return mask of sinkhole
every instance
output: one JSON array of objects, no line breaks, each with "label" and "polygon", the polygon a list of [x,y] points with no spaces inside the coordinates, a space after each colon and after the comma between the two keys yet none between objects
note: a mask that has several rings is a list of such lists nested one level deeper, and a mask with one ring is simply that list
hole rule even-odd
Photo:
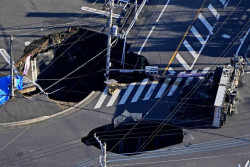
[{"label": "sinkhole", "polygon": [[107,146],[107,151],[119,154],[132,155],[139,154],[145,151],[150,151],[159,149],[177,144],[182,143],[183,139],[183,129],[167,124],[162,124],[162,121],[143,121],[137,122],[128,122],[119,124],[117,127],[114,127],[114,124],[110,124],[99,127],[89,132],[89,134],[81,139],[81,140],[85,145],[89,146],[91,145],[100,148],[99,142],[95,139],[94,134],[98,137],[101,142],[105,142]]}]

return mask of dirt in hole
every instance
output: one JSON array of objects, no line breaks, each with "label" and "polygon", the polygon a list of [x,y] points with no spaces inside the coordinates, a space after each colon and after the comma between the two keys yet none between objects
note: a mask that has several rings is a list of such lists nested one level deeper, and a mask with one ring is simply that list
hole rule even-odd
[{"label": "dirt in hole", "polygon": [[[50,92],[49,97],[54,100],[69,102],[77,102],[83,99],[92,91],[102,91],[104,88],[104,83],[105,77],[104,77],[106,62],[107,35],[100,33],[80,28],[74,27],[64,32],[49,35],[34,41],[24,50],[24,54],[20,60],[16,63],[16,67],[21,71],[23,71],[26,58],[31,54],[31,60],[36,59],[36,63],[38,74],[37,82],[46,92]],[[138,69],[145,68],[145,66],[149,64],[145,57],[136,54],[131,52],[127,53],[130,45],[127,44],[125,69]],[[121,69],[121,58],[123,47],[123,40],[118,38],[111,39],[114,43],[111,52],[111,68],[117,69]],[[116,72],[110,72],[110,79],[115,79],[121,83],[127,83],[139,81],[146,77],[144,73],[135,73],[123,74]],[[27,77],[32,79],[31,69],[29,71]],[[39,92],[38,88],[35,92],[29,93],[30,95]],[[68,76],[62,80],[61,79],[67,75]],[[76,71],[69,75],[72,71]],[[55,86],[49,87],[54,84]]]}]

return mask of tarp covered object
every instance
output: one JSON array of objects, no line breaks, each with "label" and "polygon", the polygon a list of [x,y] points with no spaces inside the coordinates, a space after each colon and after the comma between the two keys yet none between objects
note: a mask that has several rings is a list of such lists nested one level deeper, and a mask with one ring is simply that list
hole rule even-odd
[{"label": "tarp covered object", "polygon": [[1,77],[0,80],[0,105],[1,105],[6,102],[9,98],[9,91],[10,93],[9,85],[11,81],[10,76],[5,76],[7,77]]},{"label": "tarp covered object", "polygon": [[[1,105],[6,102],[9,98],[9,94],[10,90],[9,88],[11,81],[11,77],[9,76],[5,76],[7,77],[1,77],[0,80],[0,105]],[[14,87],[20,90],[24,89],[23,88],[23,77],[21,76],[15,76],[15,83]]]},{"label": "tarp covered object", "polygon": [[15,76],[15,82],[16,80],[14,87],[20,90],[23,90],[23,77],[21,76]]}]

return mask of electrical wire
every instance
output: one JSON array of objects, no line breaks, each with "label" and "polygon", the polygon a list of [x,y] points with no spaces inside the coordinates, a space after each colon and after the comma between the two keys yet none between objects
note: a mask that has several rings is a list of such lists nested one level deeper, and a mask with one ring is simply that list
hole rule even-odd
[{"label": "electrical wire", "polygon": [[[136,127],[140,122],[142,120],[147,116],[149,112],[151,112],[153,107],[157,104],[158,104],[157,101],[155,105],[153,105],[153,106],[145,115],[141,120],[140,118],[140,121],[133,127]],[[176,113],[178,111],[181,106],[179,108],[179,106],[178,104],[176,108],[178,109],[178,110],[174,110],[174,112],[173,112],[168,116],[167,115],[167,119],[169,116],[170,119],[175,115],[173,114],[172,113]],[[241,0],[230,15],[230,17],[232,13],[233,13],[240,3],[241,2],[243,1]],[[191,95],[198,89],[198,85],[197,87],[193,92],[192,94],[191,92],[189,97],[191,97]],[[127,133],[128,135],[133,129],[133,128]],[[167,91],[165,93],[159,100],[160,101],[164,95],[165,95]],[[112,148],[114,148],[120,143],[118,143]],[[215,34],[214,32],[214,35],[218,32],[219,28]],[[201,83],[204,82],[203,80]],[[222,27],[221,25],[220,29]],[[125,134],[124,138],[126,136]],[[195,89],[195,86],[194,87]],[[165,120],[166,122],[166,119]],[[159,127],[160,129],[160,126]],[[112,152],[112,149],[111,150]]]}]

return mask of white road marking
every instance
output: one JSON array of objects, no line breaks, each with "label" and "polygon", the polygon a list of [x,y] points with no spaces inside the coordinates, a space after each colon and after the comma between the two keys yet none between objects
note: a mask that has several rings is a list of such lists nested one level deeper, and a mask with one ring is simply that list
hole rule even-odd
[{"label": "white road marking", "polygon": [[[205,74],[206,72],[207,74],[210,69],[210,67],[205,67],[202,72],[203,73]],[[203,77],[199,77],[200,80],[203,80],[205,78]]]},{"label": "white road marking", "polygon": [[133,89],[136,84],[137,83],[131,83],[127,89],[119,103],[119,105],[124,104],[125,104],[126,101]]},{"label": "white road marking", "polygon": [[213,28],[208,22],[202,14],[200,13],[198,16],[198,17],[201,21],[206,27],[209,31],[210,32],[212,32]]},{"label": "white road marking", "polygon": [[250,27],[247,32],[241,41],[241,43],[236,52],[236,56],[238,56],[238,54],[247,36],[250,31]]},{"label": "white road marking", "polygon": [[168,70],[170,74],[170,75],[174,75],[176,72],[170,67],[169,66]]},{"label": "white road marking", "polygon": [[248,160],[245,165],[244,167],[249,167],[250,165],[249,164],[249,160]]},{"label": "white road marking", "polygon": [[102,94],[94,108],[94,109],[99,108],[100,108],[106,98],[108,94],[107,89],[108,91],[108,87],[106,86],[103,92],[102,93]]},{"label": "white road marking", "polygon": [[[175,82],[173,84],[167,96],[173,96],[173,95],[177,89],[182,80],[182,78],[177,78]],[[180,72],[180,74],[184,74],[187,72]]]},{"label": "white road marking", "polygon": [[158,84],[158,81],[153,81],[153,83],[151,85],[144,98],[143,101],[148,100],[149,100],[155,89]]},{"label": "white road marking", "polygon": [[221,5],[225,5],[226,1],[227,0],[221,0],[219,1],[223,4]]},{"label": "white road marking", "polygon": [[[188,77],[188,78],[185,83],[184,87],[190,84],[194,78],[195,77]],[[194,74],[192,73],[197,73],[198,69],[194,69],[196,70],[192,70],[191,73]]]},{"label": "white road marking", "polygon": [[168,85],[171,80],[170,78],[166,78],[160,89],[155,97],[155,98],[159,98],[162,97],[162,96]]},{"label": "white road marking", "polygon": [[108,107],[113,105],[118,96],[121,91],[121,89],[116,89],[113,94],[108,103],[107,106]]},{"label": "white road marking", "polygon": [[216,18],[218,20],[220,16],[216,9],[214,8],[212,4],[209,4],[208,8],[213,14]]},{"label": "white road marking", "polygon": [[199,33],[196,28],[192,26],[191,30],[192,32],[202,45],[205,45],[205,41],[201,35]]},{"label": "white road marking", "polygon": [[148,39],[152,33],[155,27],[156,26],[153,26],[148,35],[141,47],[138,53],[138,55],[140,55],[142,50],[143,50],[144,47]]},{"label": "white road marking", "polygon": [[191,45],[186,41],[188,40],[184,40],[183,45],[185,46],[195,59],[197,59],[199,55],[196,53],[196,50],[195,52]]},{"label": "white road marking", "polygon": [[[106,16],[109,16],[109,12],[108,12],[101,10],[96,9],[84,6],[83,7],[82,5],[81,10],[89,12],[98,14]],[[113,14],[113,18],[117,18],[116,19],[120,18],[120,15],[116,14]]]},{"label": "white road marking", "polygon": [[149,79],[147,78],[142,81],[140,86],[136,93],[131,101],[132,102],[137,102],[139,98],[147,83]]},{"label": "white road marking", "polygon": [[162,15],[164,12],[170,1],[171,0],[168,0],[165,5],[157,19],[156,22],[159,22],[159,20],[162,16]]},{"label": "white road marking", "polygon": [[[6,61],[10,66],[10,57],[8,53],[7,53],[5,49],[0,49],[0,53],[2,56]],[[18,71],[16,67],[14,66],[13,69],[15,73],[18,73]],[[13,66],[15,63],[13,60],[13,62]]]},{"label": "white road marking", "polygon": [[181,54],[177,53],[176,56],[177,59],[185,69],[186,70],[191,70],[191,68],[186,62],[180,55]]}]

